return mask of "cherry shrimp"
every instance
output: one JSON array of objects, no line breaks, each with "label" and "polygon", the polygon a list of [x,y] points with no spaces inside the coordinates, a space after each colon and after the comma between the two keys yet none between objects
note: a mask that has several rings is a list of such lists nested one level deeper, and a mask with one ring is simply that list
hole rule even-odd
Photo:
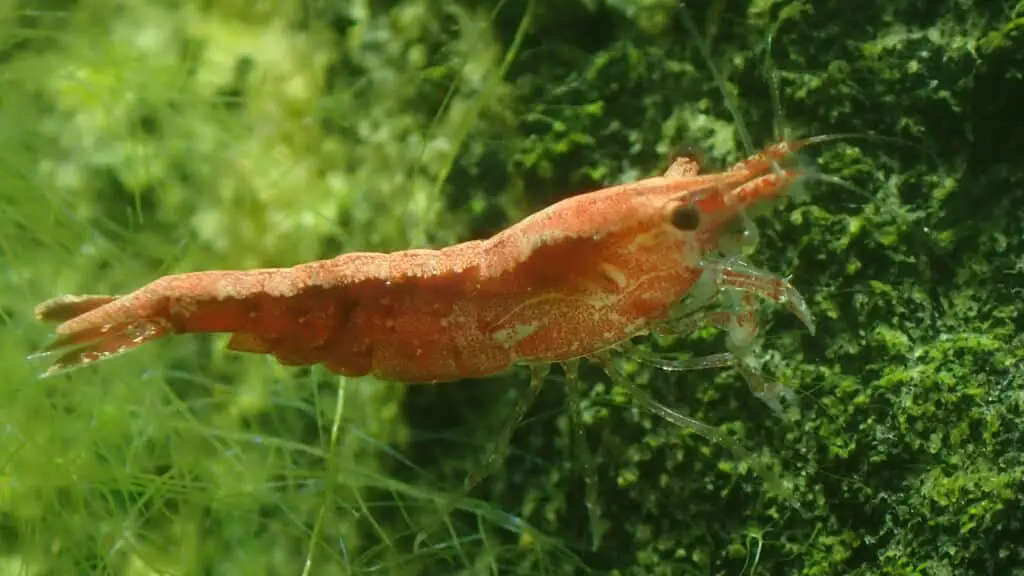
[{"label": "cherry shrimp", "polygon": [[[609,351],[627,347],[630,339],[654,330],[687,333],[708,323],[724,328],[730,336],[732,352],[691,362],[689,368],[738,364],[756,394],[774,404],[773,389],[739,353],[755,335],[754,309],[745,297],[739,311],[699,309],[678,319],[679,304],[704,274],[718,290],[728,289],[787,305],[812,331],[814,323],[805,301],[786,280],[733,259],[712,259],[722,231],[742,210],[781,193],[800,173],[771,168],[805,142],[778,143],[721,173],[701,175],[695,161],[679,157],[663,175],[571,197],[534,214],[486,240],[470,241],[437,250],[410,250],[392,253],[350,253],[289,268],[182,273],[165,276],[123,296],[69,295],[46,300],[34,309],[37,320],[56,323],[56,338],[34,357],[57,357],[41,376],[47,377],[111,358],[167,335],[191,333],[231,333],[227,346],[236,351],[274,355],[281,364],[292,366],[318,364],[348,377],[369,376],[406,383],[436,383],[499,374],[520,363],[533,367],[528,396],[514,409],[513,422],[518,422],[540,390],[550,364],[563,363],[575,387],[577,362],[585,357],[605,363]],[[507,430],[491,462],[499,462],[515,424]],[[683,421],[701,433],[717,437],[712,428],[695,421]],[[467,491],[487,475],[467,479]]]},{"label": "cherry shrimp", "polygon": [[[167,275],[124,295],[66,295],[46,300],[34,309],[38,321],[57,323],[54,339],[31,358],[55,358],[40,376],[48,377],[108,359],[168,335],[192,333],[228,333],[231,351],[273,355],[283,366],[320,365],[348,377],[370,376],[403,383],[437,383],[496,375],[520,364],[531,368],[528,392],[517,404],[485,466],[465,480],[467,493],[501,462],[514,429],[540,391],[551,365],[563,365],[571,395],[579,396],[578,361],[591,359],[630,390],[636,401],[669,420],[739,449],[716,429],[662,405],[618,373],[610,361],[613,352],[622,352],[669,370],[736,366],[754,393],[777,411],[788,388],[762,378],[749,356],[758,332],[758,298],[787,306],[813,334],[814,320],[803,298],[787,279],[751,266],[725,247],[726,227],[745,219],[747,209],[780,195],[804,174],[781,166],[799,147],[833,138],[821,137],[775,143],[720,173],[702,174],[696,161],[680,156],[660,175],[571,197],[541,210],[485,240],[470,241],[435,250],[419,249],[387,253],[349,253],[288,268],[206,271]],[[725,330],[727,352],[677,363],[647,356],[630,346],[632,338],[651,333],[688,334],[708,324]],[[595,479],[583,439],[577,405],[570,407],[575,439],[582,454],[587,491],[586,504],[594,531],[598,524]],[[725,306],[710,306],[722,294]]]}]

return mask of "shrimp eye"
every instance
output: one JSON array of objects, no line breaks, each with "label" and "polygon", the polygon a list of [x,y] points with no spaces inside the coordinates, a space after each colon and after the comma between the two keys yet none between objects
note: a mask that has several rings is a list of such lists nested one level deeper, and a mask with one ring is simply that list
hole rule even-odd
[{"label": "shrimp eye", "polygon": [[689,205],[678,205],[673,210],[671,216],[672,225],[679,230],[689,232],[695,231],[699,227],[701,218],[700,214],[696,207]]}]

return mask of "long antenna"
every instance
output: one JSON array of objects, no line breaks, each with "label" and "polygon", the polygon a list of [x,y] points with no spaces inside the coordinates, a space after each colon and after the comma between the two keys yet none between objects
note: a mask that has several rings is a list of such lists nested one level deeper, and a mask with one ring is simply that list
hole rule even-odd
[{"label": "long antenna", "polygon": [[681,1],[679,4],[687,30],[693,37],[702,56],[705,60],[713,77],[723,96],[725,104],[736,124],[743,145],[747,154],[753,154],[756,150],[734,99],[727,89],[723,78],[716,67],[709,51],[686,5],[686,1]]}]

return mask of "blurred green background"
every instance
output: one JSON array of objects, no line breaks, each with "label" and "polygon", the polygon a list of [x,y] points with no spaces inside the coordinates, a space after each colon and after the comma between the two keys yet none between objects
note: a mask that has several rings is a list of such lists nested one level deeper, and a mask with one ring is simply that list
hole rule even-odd
[{"label": "blurred green background", "polygon": [[[1013,1],[700,1],[688,6],[701,37],[694,37],[676,2],[664,0],[152,1],[10,1],[0,10],[0,576],[87,574],[688,574],[713,575],[1024,574],[1024,336],[1023,170],[1024,6]],[[762,239],[753,262],[792,279],[820,320],[815,337],[783,310],[770,310],[763,355],[767,371],[799,392],[799,413],[777,419],[731,370],[679,375],[621,365],[665,404],[724,429],[768,461],[783,482],[769,485],[735,454],[632,405],[624,389],[586,365],[585,433],[597,467],[604,533],[599,549],[590,550],[581,460],[576,458],[558,370],[517,432],[502,468],[446,517],[440,505],[485,456],[525,384],[526,372],[432,387],[409,387],[366,379],[344,381],[319,369],[286,369],[265,358],[226,353],[222,337],[178,337],[66,376],[40,381],[25,357],[45,342],[48,330],[31,319],[33,305],[58,293],[123,293],[163,274],[203,269],[285,266],[346,251],[438,246],[487,235],[543,206],[578,192],[658,173],[681,150],[698,151],[711,171],[749,154],[721,89],[730,93],[756,147],[786,135],[873,132],[911,144],[852,138],[807,151],[806,163],[867,193],[819,182],[758,219]],[[721,351],[721,336],[709,331],[662,345],[695,354]],[[705,41],[725,84],[717,84],[696,42]],[[440,519],[446,522],[424,542],[415,533]]]}]

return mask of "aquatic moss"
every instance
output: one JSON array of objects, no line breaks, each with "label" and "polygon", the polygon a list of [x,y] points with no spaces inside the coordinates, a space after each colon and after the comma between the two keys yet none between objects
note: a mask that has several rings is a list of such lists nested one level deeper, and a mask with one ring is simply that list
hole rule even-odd
[{"label": "aquatic moss", "polygon": [[[588,371],[587,437],[597,460],[607,532],[598,551],[589,552],[580,463],[575,459],[560,388],[549,388],[532,420],[520,427],[504,479],[493,486],[490,497],[576,545],[591,568],[623,574],[717,573],[827,574],[1010,573],[1024,562],[1019,550],[1022,462],[1016,423],[1021,417],[1020,255],[1024,236],[1014,207],[1021,204],[1020,172],[1008,151],[1019,148],[1019,29],[1010,5],[870,3],[851,14],[837,8],[800,2],[744,4],[696,11],[696,20],[711,30],[712,53],[757,145],[776,138],[774,123],[795,134],[852,133],[893,136],[907,144],[856,138],[808,151],[820,172],[841,178],[867,194],[813,182],[808,197],[782,203],[759,221],[763,239],[754,258],[758,264],[792,277],[820,319],[818,335],[811,337],[784,311],[771,312],[764,346],[768,370],[801,393],[800,412],[786,420],[774,418],[733,373],[668,375],[623,364],[630,374],[686,413],[723,426],[754,450],[764,451],[783,483],[767,484],[727,450],[631,407],[627,396],[596,370]],[[711,169],[735,160],[744,152],[721,94],[676,12],[658,32],[610,3],[579,12],[579,25],[594,32],[586,44],[569,30],[564,43],[548,36],[534,57],[544,68],[521,63],[518,94],[528,135],[511,156],[513,167],[541,202],[561,193],[658,172],[671,145],[702,147]],[[722,344],[704,332],[675,346],[697,354],[717,351]],[[772,105],[769,70],[777,81],[783,115]],[[768,69],[767,32],[779,21]],[[542,31],[557,24],[537,22]]]}]

